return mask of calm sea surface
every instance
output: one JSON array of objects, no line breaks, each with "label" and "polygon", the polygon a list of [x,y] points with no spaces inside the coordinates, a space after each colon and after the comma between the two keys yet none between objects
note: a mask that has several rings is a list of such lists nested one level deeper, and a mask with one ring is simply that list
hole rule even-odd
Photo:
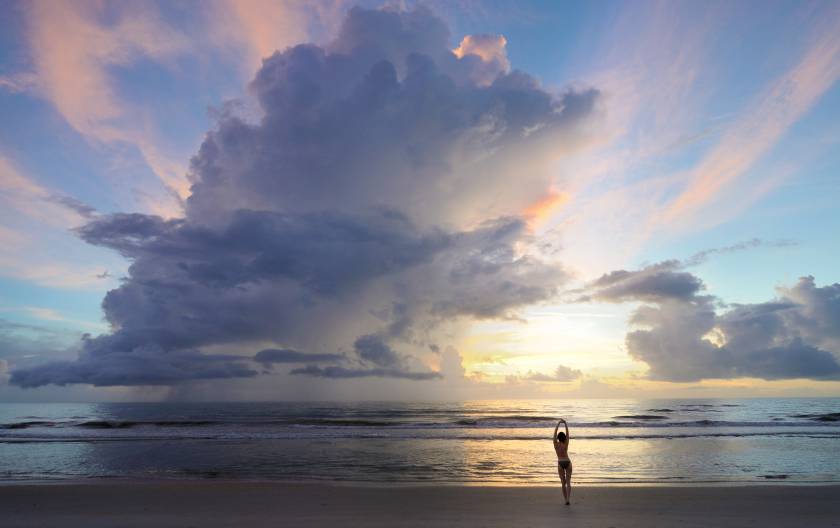
[{"label": "calm sea surface", "polygon": [[8,481],[110,477],[143,478],[207,478],[361,482],[533,484],[557,482],[556,460],[550,440],[556,417],[565,417],[570,423],[574,481],[581,483],[671,483],[840,482],[840,398],[826,399],[489,401],[453,403],[420,403],[50,404],[0,404],[0,479]]}]

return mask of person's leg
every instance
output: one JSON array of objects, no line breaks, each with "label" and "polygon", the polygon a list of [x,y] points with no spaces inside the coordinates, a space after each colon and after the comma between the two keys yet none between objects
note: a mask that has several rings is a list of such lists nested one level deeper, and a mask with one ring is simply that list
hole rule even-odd
[{"label": "person's leg", "polygon": [[567,487],[565,470],[558,465],[558,471],[561,481],[563,495],[566,502],[568,503]]},{"label": "person's leg", "polygon": [[571,495],[571,486],[573,465],[570,461],[569,467],[565,470],[566,476],[565,482],[566,480],[568,490],[566,495],[567,499],[567,503],[570,499]]}]

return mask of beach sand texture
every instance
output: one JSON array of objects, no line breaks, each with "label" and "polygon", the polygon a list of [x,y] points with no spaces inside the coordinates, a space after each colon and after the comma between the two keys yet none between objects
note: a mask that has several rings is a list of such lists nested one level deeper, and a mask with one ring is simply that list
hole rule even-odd
[{"label": "beach sand texture", "polygon": [[397,526],[420,527],[537,527],[546,526],[618,528],[669,526],[692,527],[840,527],[840,486],[664,487],[583,487],[574,489],[572,506],[563,505],[560,487],[468,487],[458,486],[372,487],[225,481],[202,482],[183,481],[175,482],[103,482],[76,484],[0,485],[0,527],[112,527],[153,526],[157,527],[276,526],[315,527],[378,527]]}]

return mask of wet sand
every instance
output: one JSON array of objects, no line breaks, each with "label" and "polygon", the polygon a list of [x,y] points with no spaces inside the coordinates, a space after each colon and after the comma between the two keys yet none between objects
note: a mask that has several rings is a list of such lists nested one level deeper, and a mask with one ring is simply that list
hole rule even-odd
[{"label": "wet sand", "polygon": [[443,527],[472,526],[499,527],[536,527],[545,526],[623,528],[662,526],[815,527],[840,527],[840,486],[662,487],[581,487],[574,489],[571,506],[563,505],[560,487],[466,487],[462,486],[378,487],[260,482],[202,481],[124,482],[97,481],[86,483],[0,485],[0,525],[4,528],[38,526],[86,527],[141,526],[170,527],[262,526]]}]

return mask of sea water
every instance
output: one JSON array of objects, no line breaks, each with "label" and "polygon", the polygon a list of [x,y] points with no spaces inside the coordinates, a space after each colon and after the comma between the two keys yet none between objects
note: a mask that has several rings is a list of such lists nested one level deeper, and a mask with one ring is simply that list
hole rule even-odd
[{"label": "sea water", "polygon": [[211,478],[378,483],[439,483],[525,485],[557,483],[557,468],[551,438],[557,418],[564,417],[570,425],[574,482],[591,484],[758,483],[815,483],[840,482],[840,398],[826,399],[515,400],[448,403],[176,403],[0,404],[0,479],[8,481],[115,477],[126,478]]}]

